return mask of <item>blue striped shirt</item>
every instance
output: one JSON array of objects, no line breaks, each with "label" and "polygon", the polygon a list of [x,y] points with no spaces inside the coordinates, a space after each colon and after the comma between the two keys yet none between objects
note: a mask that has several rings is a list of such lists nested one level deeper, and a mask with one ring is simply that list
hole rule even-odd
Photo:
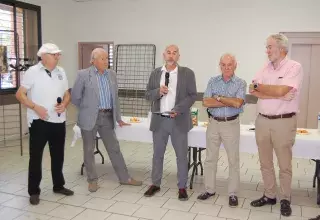
[{"label": "blue striped shirt", "polygon": [[108,72],[105,70],[103,74],[99,73],[97,69],[96,70],[96,75],[98,83],[99,89],[99,109],[112,109],[112,97],[110,87],[110,80],[109,82]]},{"label": "blue striped shirt", "polygon": [[[245,100],[246,93],[246,89],[247,85],[245,81],[238,77],[234,75],[233,76],[230,80],[226,81],[225,82],[221,74],[220,76],[212,77],[209,81],[206,90],[204,93],[204,98],[210,98],[214,96],[214,95],[218,95],[226,97],[240,98],[244,100]],[[215,117],[228,117],[233,116],[239,114],[244,111],[243,110],[243,106],[239,107],[241,108],[227,107],[208,108],[208,112]]]}]

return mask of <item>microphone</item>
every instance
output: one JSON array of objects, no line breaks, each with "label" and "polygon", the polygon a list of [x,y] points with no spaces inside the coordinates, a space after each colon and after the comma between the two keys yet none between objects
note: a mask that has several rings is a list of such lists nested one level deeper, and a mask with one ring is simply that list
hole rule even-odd
[{"label": "microphone", "polygon": [[[60,97],[58,97],[57,100],[58,105],[60,105],[62,101],[62,98]],[[60,115],[62,114],[58,113],[58,117],[60,117]]]},{"label": "microphone", "polygon": [[169,75],[170,77],[169,72],[166,72],[165,75],[165,86],[169,87],[168,86],[169,82]]}]

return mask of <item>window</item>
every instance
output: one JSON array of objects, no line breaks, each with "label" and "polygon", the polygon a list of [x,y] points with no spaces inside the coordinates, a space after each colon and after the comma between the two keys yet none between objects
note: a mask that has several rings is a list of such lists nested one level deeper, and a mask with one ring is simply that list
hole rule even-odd
[{"label": "window", "polygon": [[41,23],[40,20],[40,7],[33,5],[17,1],[9,1],[3,0],[0,6],[0,94],[14,93],[20,85],[20,80],[26,70],[31,66],[38,62],[38,57],[35,55],[39,47],[38,45],[41,41],[41,37],[39,29]]}]

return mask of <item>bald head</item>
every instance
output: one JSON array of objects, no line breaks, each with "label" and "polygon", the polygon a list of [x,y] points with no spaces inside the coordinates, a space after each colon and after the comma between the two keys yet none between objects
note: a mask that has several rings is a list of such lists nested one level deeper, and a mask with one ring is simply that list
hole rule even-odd
[{"label": "bald head", "polygon": [[166,47],[164,52],[163,54],[164,60],[166,63],[166,65],[172,66],[176,66],[178,61],[180,57],[179,50],[178,46],[174,45],[170,45]]},{"label": "bald head", "polygon": [[173,45],[168,45],[165,49],[165,51],[170,50],[177,51],[175,52],[179,53],[179,47],[177,45],[171,44]]},{"label": "bald head", "polygon": [[102,48],[96,48],[92,51],[91,56],[91,64],[92,64],[97,68],[99,72],[103,73],[108,67],[108,54],[106,50]]},{"label": "bald head", "polygon": [[235,56],[229,53],[226,53],[221,56],[219,65],[222,73],[225,78],[231,78],[233,76],[234,72],[235,71],[237,66],[237,62]]}]

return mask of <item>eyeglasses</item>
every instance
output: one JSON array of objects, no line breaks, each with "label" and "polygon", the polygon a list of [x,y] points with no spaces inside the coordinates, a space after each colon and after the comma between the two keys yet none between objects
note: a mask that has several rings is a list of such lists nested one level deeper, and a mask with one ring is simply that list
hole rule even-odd
[{"label": "eyeglasses", "polygon": [[46,53],[53,56],[61,56],[61,53]]}]

